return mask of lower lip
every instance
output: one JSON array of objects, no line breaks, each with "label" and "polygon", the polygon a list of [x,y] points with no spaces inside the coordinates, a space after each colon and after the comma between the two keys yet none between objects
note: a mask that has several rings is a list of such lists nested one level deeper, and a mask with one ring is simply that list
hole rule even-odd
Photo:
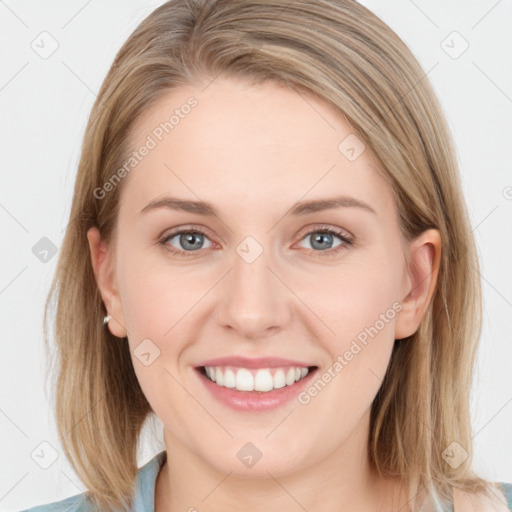
[{"label": "lower lip", "polygon": [[264,411],[275,409],[296,397],[309,383],[318,368],[311,369],[306,377],[303,378],[292,385],[266,392],[250,391],[239,391],[235,389],[217,385],[205,376],[200,368],[195,368],[196,373],[198,374],[200,379],[216,399],[231,408],[237,411],[247,411],[251,412]]}]

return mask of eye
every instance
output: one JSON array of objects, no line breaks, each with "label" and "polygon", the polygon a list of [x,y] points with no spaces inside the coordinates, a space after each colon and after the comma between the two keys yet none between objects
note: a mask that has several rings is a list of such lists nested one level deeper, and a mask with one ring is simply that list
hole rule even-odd
[{"label": "eye", "polygon": [[[309,240],[312,247],[311,250],[315,253],[327,253],[324,255],[333,255],[345,249],[349,246],[353,245],[353,239],[342,232],[328,226],[319,226],[307,233],[301,240]],[[342,241],[333,248],[331,246],[333,242],[333,238],[337,238]]]},{"label": "eye", "polygon": [[[165,236],[158,242],[168,251],[179,256],[194,256],[194,253],[202,249],[211,248],[213,244],[207,236],[205,231],[199,227],[191,227],[175,231]],[[310,250],[312,254],[326,256],[335,255],[349,246],[353,246],[353,239],[343,232],[328,226],[318,226],[314,229],[309,231],[301,240],[311,240],[311,246]],[[338,238],[341,242],[337,246],[331,247],[334,238]],[[203,246],[205,239],[210,243],[205,247]],[[174,245],[170,242],[175,240]]]},{"label": "eye", "polygon": [[[202,246],[204,239],[209,240],[203,230],[197,227],[195,228],[188,228],[174,232],[164,237],[159,243],[172,253],[182,256],[187,256],[194,255],[192,253],[203,248]],[[174,245],[169,245],[169,241],[174,239],[176,239],[177,247]]]}]

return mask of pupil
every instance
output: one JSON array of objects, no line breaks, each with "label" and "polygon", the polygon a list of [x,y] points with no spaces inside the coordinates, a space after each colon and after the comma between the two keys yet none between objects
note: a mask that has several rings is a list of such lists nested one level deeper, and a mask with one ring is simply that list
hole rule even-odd
[{"label": "pupil", "polygon": [[194,250],[198,248],[200,248],[199,247],[201,243],[200,241],[194,245],[194,239],[198,239],[203,235],[190,234],[187,234],[183,235],[185,238],[185,244],[181,245],[185,248],[189,248]]},{"label": "pupil", "polygon": [[[325,234],[318,234],[314,236],[314,239],[313,248],[318,240],[320,243],[321,244],[324,240],[326,237],[328,241],[331,237],[331,235],[327,233],[323,233]],[[326,247],[319,247],[321,249]]]}]

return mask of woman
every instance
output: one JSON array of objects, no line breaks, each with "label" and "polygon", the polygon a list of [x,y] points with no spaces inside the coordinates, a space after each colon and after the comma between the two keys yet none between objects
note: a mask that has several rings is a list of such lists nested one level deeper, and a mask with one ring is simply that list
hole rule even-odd
[{"label": "woman", "polygon": [[[488,482],[471,472],[472,448],[469,408],[471,376],[480,330],[481,300],[477,256],[450,138],[440,107],[422,69],[400,38],[372,13],[352,0],[240,1],[175,0],[162,5],[140,24],[119,52],[103,84],[86,129],[71,213],[51,294],[57,301],[56,330],[59,364],[56,392],[58,427],[64,450],[89,492],[31,510],[54,510],[58,505],[73,510],[194,510],[423,511],[512,510],[512,485]],[[138,470],[136,448],[142,426],[153,414],[163,422],[166,449]]]}]

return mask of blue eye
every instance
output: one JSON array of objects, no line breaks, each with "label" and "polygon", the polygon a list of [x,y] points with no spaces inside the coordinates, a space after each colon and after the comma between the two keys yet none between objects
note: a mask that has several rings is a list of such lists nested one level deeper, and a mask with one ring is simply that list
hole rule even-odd
[{"label": "blue eye", "polygon": [[[351,240],[346,236],[334,229],[326,227],[326,228],[319,229],[309,232],[303,239],[310,239],[314,249],[320,249],[314,252],[324,252],[329,251],[330,255],[332,252],[336,253],[347,245],[351,245]],[[337,238],[341,240],[339,244],[333,248],[329,247],[322,247],[323,243],[329,245],[333,243],[333,238]]]},{"label": "blue eye", "polygon": [[[353,245],[353,239],[345,234],[337,230],[327,226],[322,226],[309,231],[305,236],[301,238],[301,241],[310,238],[312,241],[313,248],[308,250],[315,255],[330,256],[338,253],[348,247]],[[159,243],[167,250],[173,254],[186,257],[192,256],[203,247],[205,238],[211,245],[205,248],[211,247],[212,243],[202,229],[198,227],[193,227],[176,231],[164,237]],[[333,238],[338,238],[342,242],[333,248],[329,247],[322,248],[322,244],[331,245]],[[178,241],[179,247],[167,243],[176,238]]]},{"label": "blue eye", "polygon": [[[207,238],[205,233],[197,227],[193,229],[186,229],[172,233],[164,238],[160,243],[173,253],[177,254],[190,255],[186,253],[194,252],[202,248],[201,245],[203,239]],[[180,247],[176,248],[177,247],[172,248],[168,246],[167,242],[177,237]]]}]

